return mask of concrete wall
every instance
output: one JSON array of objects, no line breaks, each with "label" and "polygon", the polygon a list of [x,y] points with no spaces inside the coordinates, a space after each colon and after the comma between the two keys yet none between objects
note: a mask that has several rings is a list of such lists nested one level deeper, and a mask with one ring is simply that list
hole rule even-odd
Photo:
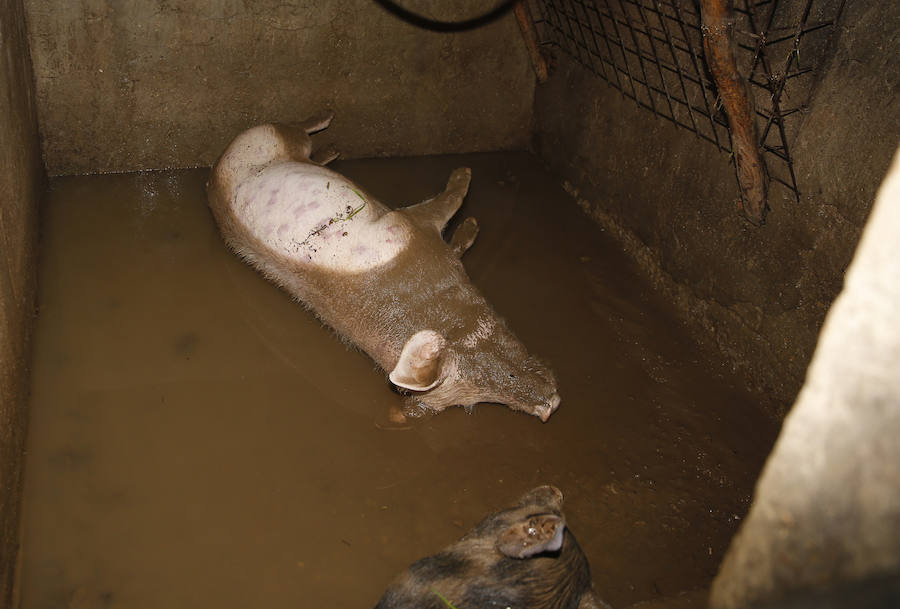
[{"label": "concrete wall", "polygon": [[[177,0],[168,2],[77,0],[65,2],[25,0],[35,68],[44,159],[50,175],[210,165],[237,131],[257,122],[299,120],[330,106],[338,116],[320,142],[335,141],[345,157],[386,156],[524,148],[530,138],[534,77],[513,15],[487,26],[465,33],[436,33],[416,28],[388,13],[372,0],[324,0],[289,2],[278,0]],[[454,0],[440,3],[419,0],[400,3],[435,19],[460,20],[480,14],[486,4],[479,0]]]},{"label": "concrete wall", "polygon": [[817,78],[810,105],[792,145],[802,198],[799,205],[785,188],[772,187],[769,200],[772,209],[763,228],[754,228],[738,214],[738,189],[728,158],[689,133],[655,117],[562,56],[551,80],[536,91],[536,144],[542,156],[569,182],[569,189],[597,221],[620,236],[660,288],[676,301],[691,322],[704,329],[729,363],[743,374],[776,414],[783,414],[800,389],[824,315],[838,291],[876,190],[900,138],[900,118],[896,106],[900,69],[900,6],[896,3],[847,3],[831,52]]},{"label": "concrete wall", "polygon": [[34,89],[21,0],[0,0],[0,607],[11,607],[19,540],[19,510],[22,486],[22,469],[27,410],[29,344],[34,310],[36,250],[36,217],[42,173],[40,163],[34,100]]},{"label": "concrete wall", "polygon": [[[876,581],[894,576],[893,603],[885,596],[871,606],[897,606],[900,580],[900,372],[900,241],[900,153],[882,187],[845,280],[845,287],[828,314],[806,381],[761,475],[751,510],[728,551],[712,591],[710,606],[715,609],[739,609],[834,587],[840,582]],[[865,606],[859,597],[848,606]]]}]

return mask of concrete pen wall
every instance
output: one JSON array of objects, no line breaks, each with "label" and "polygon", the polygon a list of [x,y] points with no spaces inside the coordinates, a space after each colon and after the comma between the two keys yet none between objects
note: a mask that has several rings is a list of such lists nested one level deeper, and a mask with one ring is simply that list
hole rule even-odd
[{"label": "concrete pen wall", "polygon": [[0,0],[0,608],[12,604],[16,565],[19,549],[19,529],[23,456],[27,416],[29,346],[35,305],[37,211],[43,172],[40,164],[33,82],[21,0]]}]

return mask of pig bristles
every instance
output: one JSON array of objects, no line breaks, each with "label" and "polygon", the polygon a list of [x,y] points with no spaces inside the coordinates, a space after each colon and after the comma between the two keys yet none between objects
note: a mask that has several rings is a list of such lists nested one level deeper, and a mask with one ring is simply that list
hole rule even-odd
[{"label": "pig bristles", "polygon": [[452,603],[437,590],[431,586],[430,590],[439,597],[441,601],[445,603],[446,605],[452,609],[457,609]]}]

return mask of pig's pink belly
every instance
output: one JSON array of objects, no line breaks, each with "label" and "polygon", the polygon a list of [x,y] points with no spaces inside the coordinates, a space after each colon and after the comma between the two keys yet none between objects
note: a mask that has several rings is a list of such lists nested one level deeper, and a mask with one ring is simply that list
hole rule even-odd
[{"label": "pig's pink belly", "polygon": [[304,163],[287,162],[271,166],[240,185],[235,194],[233,209],[237,218],[251,234],[276,253],[301,263],[347,272],[366,270],[383,264],[394,258],[408,244],[407,226],[397,214],[389,212],[383,205],[367,196],[355,185],[338,174],[322,167]]}]

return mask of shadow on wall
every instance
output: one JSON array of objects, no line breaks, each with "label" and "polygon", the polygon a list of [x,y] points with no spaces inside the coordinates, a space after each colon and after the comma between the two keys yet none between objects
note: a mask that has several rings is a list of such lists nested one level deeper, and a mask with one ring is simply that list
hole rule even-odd
[{"label": "shadow on wall", "polygon": [[845,281],[845,286],[828,314],[804,385],[762,473],[750,512],[728,551],[713,586],[710,602],[711,609],[734,609],[746,607],[900,607],[900,375],[900,245],[900,151],[881,187]]}]

